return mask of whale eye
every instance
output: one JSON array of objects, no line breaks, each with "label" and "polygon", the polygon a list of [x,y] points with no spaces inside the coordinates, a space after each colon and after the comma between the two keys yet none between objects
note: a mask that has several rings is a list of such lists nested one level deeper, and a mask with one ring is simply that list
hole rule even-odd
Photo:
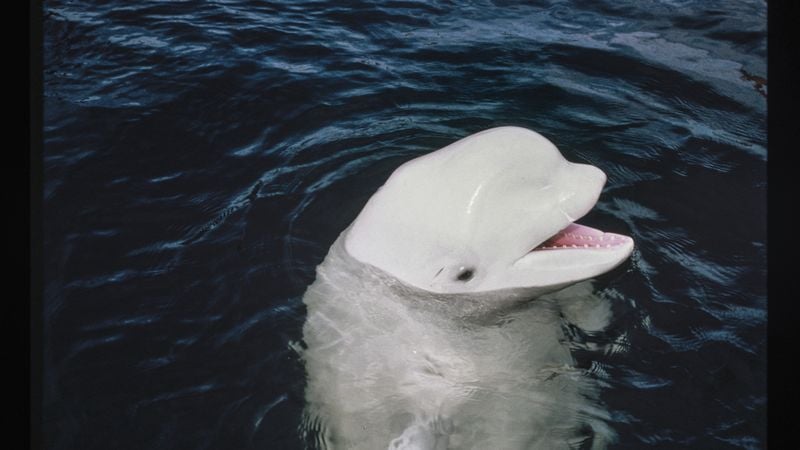
[{"label": "whale eye", "polygon": [[462,281],[464,282],[468,281],[473,278],[474,274],[474,269],[470,268],[461,267],[458,274],[457,279],[458,281]]}]

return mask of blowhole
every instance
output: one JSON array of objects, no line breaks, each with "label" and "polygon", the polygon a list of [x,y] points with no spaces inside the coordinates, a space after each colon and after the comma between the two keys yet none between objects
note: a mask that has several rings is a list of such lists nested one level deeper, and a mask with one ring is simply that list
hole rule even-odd
[{"label": "blowhole", "polygon": [[459,275],[458,273],[457,280],[459,281],[466,282],[472,279],[474,275],[474,269],[470,268],[461,267],[459,270]]}]

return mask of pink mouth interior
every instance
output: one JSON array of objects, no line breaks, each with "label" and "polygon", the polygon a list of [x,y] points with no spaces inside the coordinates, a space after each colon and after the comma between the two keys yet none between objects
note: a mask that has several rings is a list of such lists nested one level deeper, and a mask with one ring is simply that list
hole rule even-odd
[{"label": "pink mouth interior", "polygon": [[579,248],[586,249],[603,249],[617,247],[622,245],[631,241],[631,238],[626,236],[612,233],[606,233],[596,229],[578,224],[573,223],[568,226],[532,250],[533,251],[567,249]]}]

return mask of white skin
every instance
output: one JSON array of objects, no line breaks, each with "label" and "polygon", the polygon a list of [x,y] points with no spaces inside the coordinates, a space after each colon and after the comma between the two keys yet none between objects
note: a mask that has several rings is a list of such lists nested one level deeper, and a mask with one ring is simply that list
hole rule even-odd
[{"label": "white skin", "polygon": [[308,374],[304,428],[318,447],[337,449],[482,449],[565,449],[575,445],[581,423],[593,428],[592,448],[602,448],[614,435],[603,423],[604,412],[591,401],[595,389],[591,382],[574,367],[562,328],[564,317],[600,329],[608,319],[609,306],[592,295],[587,282],[529,302],[534,297],[595,276],[612,269],[626,259],[634,246],[630,238],[586,228],[569,228],[581,236],[556,234],[593,208],[606,178],[597,167],[566,162],[552,143],[533,131],[512,127],[484,131],[409,162],[397,169],[333,246],[304,297],[308,310],[302,354]]},{"label": "white skin", "polygon": [[[538,133],[518,127],[503,127],[488,130],[465,138],[437,151],[407,162],[396,170],[385,184],[375,193],[347,232],[345,244],[347,252],[360,261],[373,265],[418,288],[441,293],[479,292],[513,288],[548,290],[593,277],[610,270],[630,256],[634,241],[624,236],[607,234],[608,241],[596,239],[580,241],[589,247],[530,252],[534,248],[590,211],[596,202],[606,180],[605,174],[594,166],[572,163],[563,158],[555,146]],[[473,272],[467,281],[457,279],[465,268]]]}]

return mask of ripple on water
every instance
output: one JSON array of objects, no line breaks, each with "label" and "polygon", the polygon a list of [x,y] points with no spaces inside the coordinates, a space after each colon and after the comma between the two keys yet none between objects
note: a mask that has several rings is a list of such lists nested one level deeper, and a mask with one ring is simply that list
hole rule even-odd
[{"label": "ripple on water", "polygon": [[[607,328],[569,331],[576,360],[603,388],[600,395],[611,416],[600,410],[585,414],[616,429],[619,447],[758,448],[764,444],[764,364],[766,310],[765,229],[761,217],[766,181],[766,9],[761,1],[561,2],[360,2],[358,9],[325,0],[297,2],[72,2],[53,0],[44,5],[44,226],[47,446],[96,448],[131,445],[149,448],[193,447],[252,447],[299,448],[303,439],[322,448],[332,445],[322,423],[302,423],[304,368],[288,344],[300,340],[305,310],[300,298],[330,244],[397,165],[487,127],[513,124],[533,128],[550,138],[569,159],[594,164],[609,175],[600,202],[585,219],[632,236],[637,244],[630,262],[598,280],[596,294],[611,304]],[[719,366],[735,372],[722,386]],[[710,391],[714,401],[697,401]],[[97,430],[112,430],[116,441]]]}]

